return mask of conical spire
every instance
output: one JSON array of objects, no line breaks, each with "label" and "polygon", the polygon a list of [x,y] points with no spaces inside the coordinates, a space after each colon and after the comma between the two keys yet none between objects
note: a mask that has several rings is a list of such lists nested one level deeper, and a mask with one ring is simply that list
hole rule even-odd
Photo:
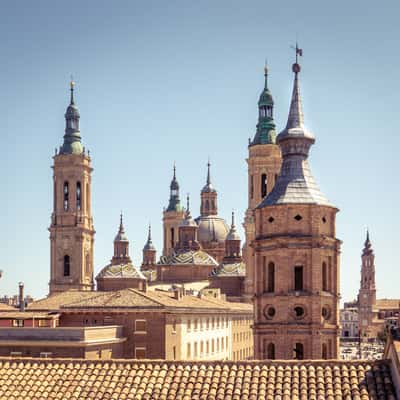
[{"label": "conical spire", "polygon": [[179,184],[176,178],[176,165],[174,161],[173,168],[173,177],[170,186],[170,194],[169,203],[166,211],[181,211],[182,209],[180,202],[179,193]]},{"label": "conical spire", "polygon": [[372,245],[370,239],[369,234],[369,230],[367,229],[366,235],[366,239],[364,244],[363,255],[369,255],[373,253]]},{"label": "conical spire", "polygon": [[327,199],[322,193],[316,183],[312,175],[308,161],[308,156],[311,145],[315,142],[315,138],[304,126],[304,118],[301,101],[299,85],[299,78],[300,66],[298,63],[298,56],[303,54],[296,44],[296,61],[292,67],[295,77],[287,124],[284,130],[278,135],[277,140],[281,150],[282,156],[282,164],[280,173],[272,190],[264,199],[258,208],[260,208],[271,205],[292,203],[309,204],[316,204],[328,206],[332,206]]},{"label": "conical spire", "polygon": [[148,238],[143,250],[155,250],[155,247],[152,241],[151,232],[151,224],[149,224],[148,231]]},{"label": "conical spire", "polygon": [[70,86],[70,103],[66,111],[65,115],[66,125],[64,137],[64,142],[60,150],[60,154],[83,154],[83,148],[81,142],[81,137],[79,127],[79,123],[80,115],[78,109],[75,104],[74,99],[74,90],[75,82],[71,79]]},{"label": "conical spire", "polygon": [[269,144],[275,144],[276,140],[276,136],[275,125],[273,118],[273,109],[274,103],[272,95],[268,87],[268,66],[266,61],[264,68],[264,88],[260,96],[258,103],[259,114],[257,126],[257,130],[254,138],[250,145]]},{"label": "conical spire", "polygon": [[120,217],[120,223],[118,232],[114,240],[115,241],[120,241],[118,242],[124,241],[128,242],[127,234],[126,236],[123,224],[123,215],[121,210]]},{"label": "conical spire", "polygon": [[216,192],[216,191],[211,182],[211,177],[210,170],[211,164],[209,159],[208,158],[207,167],[207,171],[206,184],[203,188],[201,192],[203,193],[208,192]]},{"label": "conical spire", "polygon": [[226,240],[241,240],[239,235],[236,229],[235,222],[235,218],[234,211],[232,211],[232,220],[230,230],[227,236]]}]

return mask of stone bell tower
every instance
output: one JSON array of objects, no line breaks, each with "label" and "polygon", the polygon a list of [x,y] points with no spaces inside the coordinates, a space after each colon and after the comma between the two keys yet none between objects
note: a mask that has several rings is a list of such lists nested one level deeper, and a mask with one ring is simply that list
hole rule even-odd
[{"label": "stone bell tower", "polygon": [[74,101],[74,82],[71,82],[70,90],[71,94],[70,103],[65,114],[66,126],[63,144],[54,156],[53,173],[53,212],[51,218],[50,233],[51,253],[50,294],[71,289],[82,290],[93,290],[93,262],[94,232],[91,204],[91,159],[82,146],[79,125],[80,115]]},{"label": "stone bell tower", "polygon": [[340,242],[336,237],[335,217],[338,209],[331,204],[319,189],[312,175],[308,160],[309,151],[315,140],[314,135],[305,128],[299,86],[299,77],[300,67],[297,61],[297,57],[302,51],[296,47],[296,63],[293,64],[294,84],[287,125],[277,138],[282,154],[282,167],[272,190],[255,210],[255,239],[252,244],[255,254],[254,280],[255,284],[254,311],[255,316],[254,331],[254,350],[256,359],[331,359],[339,357],[339,266]]},{"label": "stone bell tower", "polygon": [[179,226],[185,217],[185,212],[181,204],[179,194],[179,184],[176,177],[176,167],[174,163],[173,172],[173,178],[170,185],[170,195],[168,207],[165,209],[164,207],[163,218],[163,241],[164,239],[163,248],[163,256],[167,256],[172,254],[176,245],[179,240],[179,235],[178,230]]},{"label": "stone bell tower", "polygon": [[271,93],[268,87],[268,69],[265,65],[264,72],[265,82],[264,87],[258,102],[258,120],[256,133],[253,141],[248,142],[249,155],[247,159],[248,169],[248,207],[245,216],[244,225],[246,240],[243,247],[243,256],[246,266],[245,293],[245,299],[250,302],[255,293],[255,288],[253,280],[254,270],[254,249],[250,246],[255,237],[254,210],[272,189],[274,185],[281,166],[281,154],[279,146],[276,143],[276,134],[273,116],[274,101]]}]

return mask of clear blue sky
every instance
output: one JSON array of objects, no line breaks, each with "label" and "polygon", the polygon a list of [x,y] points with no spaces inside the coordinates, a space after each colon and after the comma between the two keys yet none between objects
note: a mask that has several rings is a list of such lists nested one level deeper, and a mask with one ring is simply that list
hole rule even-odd
[{"label": "clear blue sky", "polygon": [[49,227],[52,201],[52,154],[62,141],[70,75],[76,79],[76,99],[81,115],[81,131],[84,144],[91,152],[93,163],[93,202],[95,230],[95,273],[112,257],[112,243],[122,208],[135,265],[140,265],[142,248],[146,239],[148,221],[152,221],[154,241],[160,252],[162,241],[162,208],[167,205],[173,160],[176,160],[181,196],[191,192],[192,214],[198,215],[200,190],[205,181],[207,157],[211,157],[213,182],[219,193],[220,214],[228,219],[233,208],[242,222],[247,199],[247,141],[255,132],[258,97],[263,85],[263,66],[266,56],[270,67],[270,85],[275,101],[275,119],[279,130],[286,122],[291,90],[293,53],[290,47],[297,38],[303,50],[301,81],[306,123],[318,138],[311,152],[311,168],[322,190],[340,210],[337,220],[337,235],[343,242],[341,264],[341,290],[344,300],[355,298],[359,286],[360,254],[368,225],[376,255],[378,297],[399,297],[400,273],[397,258],[399,242],[399,164],[397,152],[400,147],[399,132],[399,2],[335,1],[278,1],[105,1],[2,2],[0,18],[1,55],[0,74],[2,127],[0,169],[2,173],[0,242],[1,246],[0,268],[5,272],[0,284],[0,295],[17,293],[17,281],[25,281],[27,292],[37,297],[47,294],[49,275]]}]

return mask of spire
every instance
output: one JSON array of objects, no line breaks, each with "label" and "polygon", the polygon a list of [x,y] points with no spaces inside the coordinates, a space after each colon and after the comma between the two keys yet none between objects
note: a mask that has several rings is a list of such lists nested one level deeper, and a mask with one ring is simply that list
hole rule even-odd
[{"label": "spire", "polygon": [[166,211],[181,211],[182,209],[181,204],[180,206],[179,189],[179,184],[176,178],[176,165],[174,161],[173,168],[173,177],[170,186],[170,194],[169,203]]},{"label": "spire", "polygon": [[302,56],[302,51],[296,43],[296,61],[291,68],[294,73],[294,83],[287,124],[284,130],[278,135],[277,140],[281,150],[282,156],[282,162],[281,171],[272,190],[264,199],[258,208],[262,208],[270,205],[294,203],[309,204],[316,204],[328,206],[332,206],[328,200],[322,193],[316,183],[312,175],[308,161],[309,150],[311,146],[315,141],[314,135],[305,128],[299,86],[299,78],[300,66],[298,63],[298,56]]},{"label": "spire", "polygon": [[366,235],[366,239],[364,244],[364,248],[362,254],[364,255],[368,255],[373,254],[372,244],[371,243],[369,235],[369,230],[367,229]]},{"label": "spire", "polygon": [[240,242],[240,237],[236,229],[235,222],[235,218],[234,211],[232,211],[232,220],[230,230],[227,236],[226,240],[239,240]]},{"label": "spire", "polygon": [[203,193],[212,192],[216,192],[215,188],[212,186],[211,179],[210,168],[211,166],[210,159],[208,159],[207,166],[207,171],[206,184],[203,188],[201,192]]},{"label": "spire", "polygon": [[123,215],[121,210],[120,217],[120,223],[118,232],[114,240],[115,241],[120,241],[118,242],[124,241],[128,242],[127,234],[126,236],[123,224]]},{"label": "spire", "polygon": [[146,243],[143,249],[144,250],[155,250],[155,247],[152,241],[151,232],[151,225],[149,222],[148,233],[148,238]]},{"label": "spire", "polygon": [[81,142],[81,137],[79,127],[79,123],[80,115],[78,109],[75,104],[74,97],[74,91],[75,83],[71,78],[70,85],[70,103],[68,107],[65,114],[66,125],[64,137],[64,142],[60,150],[60,154],[83,154],[83,148]]},{"label": "spire", "polygon": [[264,68],[264,88],[260,96],[258,103],[259,114],[256,133],[254,139],[249,145],[270,144],[275,144],[276,140],[275,124],[273,118],[273,109],[274,103],[271,92],[268,87],[268,74],[269,70],[266,60]]}]

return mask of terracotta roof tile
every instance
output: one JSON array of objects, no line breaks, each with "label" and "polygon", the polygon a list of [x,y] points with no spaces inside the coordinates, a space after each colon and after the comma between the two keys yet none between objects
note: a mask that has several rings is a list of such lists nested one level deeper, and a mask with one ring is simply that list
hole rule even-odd
[{"label": "terracotta roof tile", "polygon": [[391,377],[388,361],[365,362],[339,361],[309,361],[299,362],[283,361],[265,362],[261,361],[235,362],[175,362],[140,360],[98,360],[16,359],[0,358],[0,398],[32,400],[43,399],[134,399],[219,399],[223,400],[294,399],[380,399],[395,400],[395,390]]}]

